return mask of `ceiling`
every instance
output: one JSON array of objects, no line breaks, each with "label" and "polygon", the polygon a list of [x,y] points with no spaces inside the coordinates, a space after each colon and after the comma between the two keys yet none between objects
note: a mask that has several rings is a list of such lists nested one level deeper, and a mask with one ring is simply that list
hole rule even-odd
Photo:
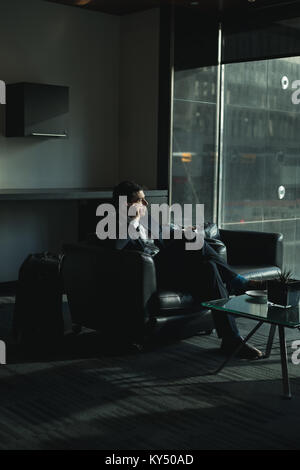
[{"label": "ceiling", "polygon": [[64,4],[115,15],[123,15],[165,5],[171,4],[199,10],[206,14],[221,15],[231,13],[235,15],[241,12],[247,13],[256,10],[266,10],[272,7],[289,7],[300,3],[300,0],[197,0],[110,0],[46,0],[52,2]]}]

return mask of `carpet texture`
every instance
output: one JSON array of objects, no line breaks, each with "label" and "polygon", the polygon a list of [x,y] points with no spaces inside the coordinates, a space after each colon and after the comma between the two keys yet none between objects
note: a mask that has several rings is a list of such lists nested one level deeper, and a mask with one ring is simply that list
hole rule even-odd
[{"label": "carpet texture", "polygon": [[[0,365],[0,449],[39,449],[170,450],[252,450],[299,449],[300,413],[300,367],[291,363],[292,339],[300,339],[299,330],[286,330],[287,338],[290,376],[293,396],[292,400],[281,399],[282,387],[278,334],[276,335],[272,353],[269,359],[250,361],[235,359],[218,375],[208,374],[224,360],[219,351],[219,340],[215,334],[208,336],[196,336],[176,343],[153,346],[142,352],[127,349],[115,351],[103,346],[98,334],[89,330],[85,330],[78,336],[66,335],[63,347],[60,351],[47,357],[29,356],[8,343],[6,365]],[[0,304],[0,338],[7,338],[12,320],[13,298],[2,298]],[[265,324],[253,338],[252,343],[263,349],[267,338],[269,327]],[[242,333],[247,333],[255,324],[251,321],[242,319],[238,321]]]}]

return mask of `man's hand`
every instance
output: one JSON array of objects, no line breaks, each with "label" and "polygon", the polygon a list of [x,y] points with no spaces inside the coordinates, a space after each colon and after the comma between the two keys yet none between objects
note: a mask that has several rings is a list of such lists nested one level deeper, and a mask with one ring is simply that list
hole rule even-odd
[{"label": "man's hand", "polygon": [[128,212],[128,216],[134,220],[135,220],[139,221],[141,217],[145,216],[147,209],[147,208],[144,204],[137,202],[139,203],[132,203],[129,207]]}]

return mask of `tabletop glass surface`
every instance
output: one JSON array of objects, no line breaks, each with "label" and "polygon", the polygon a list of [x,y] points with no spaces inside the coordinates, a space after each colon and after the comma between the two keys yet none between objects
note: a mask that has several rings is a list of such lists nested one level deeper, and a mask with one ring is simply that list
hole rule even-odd
[{"label": "tabletop glass surface", "polygon": [[300,326],[299,313],[299,305],[295,307],[284,308],[272,305],[266,300],[262,302],[245,294],[244,295],[232,297],[227,299],[221,299],[203,302],[202,305],[215,310],[230,313],[234,315],[246,317],[266,322],[293,328]]}]

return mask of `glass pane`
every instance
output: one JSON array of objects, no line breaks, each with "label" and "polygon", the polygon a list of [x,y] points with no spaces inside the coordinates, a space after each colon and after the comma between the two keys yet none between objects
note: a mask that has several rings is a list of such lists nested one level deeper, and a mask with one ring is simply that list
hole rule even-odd
[{"label": "glass pane", "polygon": [[213,207],[215,168],[216,117],[216,92],[217,70],[214,66],[175,72],[174,83],[173,124],[173,147],[172,170],[172,203],[181,203],[204,204],[205,221],[213,221]]},{"label": "glass pane", "polygon": [[265,61],[247,63],[229,64],[224,66],[224,120],[223,143],[223,171],[222,214],[221,218],[222,224],[258,222],[263,219],[263,200],[265,188],[266,140],[267,132],[266,88],[267,80],[267,65]]},{"label": "glass pane", "polygon": [[244,106],[245,110],[249,111],[253,107],[265,110],[267,101],[266,87],[267,81],[267,61],[257,61],[253,62],[247,62],[225,65],[224,82],[224,95],[225,105],[230,106],[235,106],[239,108]]},{"label": "glass pane", "polygon": [[[264,217],[266,220],[273,219],[286,219],[295,218],[298,214],[296,199],[297,195],[299,158],[300,135],[298,130],[300,122],[300,106],[292,102],[298,94],[297,89],[300,87],[292,88],[297,84],[297,80],[300,75],[300,57],[288,58],[268,60],[268,85],[267,98],[269,115],[268,138],[268,154],[270,161],[267,165],[269,169],[268,176],[266,179],[266,190],[265,199],[269,201],[264,210]],[[279,192],[280,188],[284,190],[284,196],[281,200]]]},{"label": "glass pane", "polygon": [[216,74],[217,72],[216,67],[204,67],[202,68],[175,72],[174,87],[174,97],[176,100],[185,99],[201,102],[207,102],[212,104],[216,104]]},{"label": "glass pane", "polygon": [[300,122],[300,106],[297,102],[300,88],[297,80],[300,75],[300,57],[294,57],[224,65],[224,122],[223,145],[223,181],[221,213],[222,227],[284,233],[284,267],[293,270],[296,275],[300,276],[300,267],[296,247],[300,240],[297,220],[299,216],[300,155],[300,134],[298,130]]}]

